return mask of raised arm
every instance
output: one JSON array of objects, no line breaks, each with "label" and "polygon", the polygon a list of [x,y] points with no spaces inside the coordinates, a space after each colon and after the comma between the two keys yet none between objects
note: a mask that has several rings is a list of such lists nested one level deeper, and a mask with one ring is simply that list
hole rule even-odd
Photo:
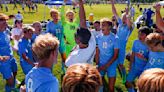
[{"label": "raised arm", "polygon": [[114,4],[114,0],[111,0],[112,7],[112,11],[117,20],[118,20],[119,17]]},{"label": "raised arm", "polygon": [[131,20],[131,16],[129,14],[129,7],[127,7],[126,10],[126,21],[129,28],[132,29],[132,26],[133,24]]},{"label": "raised arm", "polygon": [[161,7],[160,4],[156,4],[154,7],[156,11],[156,24],[159,29],[163,31],[164,34],[164,22],[161,15],[160,10]]},{"label": "raised arm", "polygon": [[81,0],[79,0],[79,13],[80,23],[80,27],[83,28],[87,28],[86,23],[86,17],[84,8],[83,3],[83,1]]}]

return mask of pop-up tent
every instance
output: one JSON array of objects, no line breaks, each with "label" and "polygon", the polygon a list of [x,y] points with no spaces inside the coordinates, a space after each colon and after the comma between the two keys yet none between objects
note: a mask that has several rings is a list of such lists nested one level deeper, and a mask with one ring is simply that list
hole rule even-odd
[{"label": "pop-up tent", "polygon": [[[62,0],[49,0],[45,2],[45,5],[61,5],[65,2]],[[72,5],[72,0],[67,0],[66,5]]]}]

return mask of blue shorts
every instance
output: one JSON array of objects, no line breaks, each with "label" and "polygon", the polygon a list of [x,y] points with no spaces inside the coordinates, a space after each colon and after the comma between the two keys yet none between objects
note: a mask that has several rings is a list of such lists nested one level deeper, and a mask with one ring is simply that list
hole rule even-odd
[{"label": "blue shorts", "polygon": [[[105,75],[107,71],[107,76],[108,78],[112,77],[116,77],[116,72],[117,64],[116,60],[112,65],[108,67],[106,71],[100,71],[100,73],[102,77],[105,76]],[[104,64],[100,64],[98,65],[99,67],[103,65]]]},{"label": "blue shorts", "polygon": [[126,81],[131,82],[132,82],[136,79],[135,78],[140,76],[143,71],[135,69],[136,68],[133,68],[129,71]]},{"label": "blue shorts", "polygon": [[22,68],[23,72],[25,75],[29,73],[28,72],[34,67],[30,64],[29,64],[25,61],[21,61],[20,64]]},{"label": "blue shorts", "polygon": [[10,61],[8,60],[9,61],[1,62],[0,60],[0,72],[3,76],[4,79],[8,79],[12,77],[13,75]]},{"label": "blue shorts", "polygon": [[126,54],[126,50],[125,49],[121,49],[119,50],[118,59],[118,64],[124,64],[124,62]]},{"label": "blue shorts", "polygon": [[11,58],[11,62],[10,60],[11,64],[12,72],[17,72],[18,69],[16,60],[14,59],[16,58]]}]

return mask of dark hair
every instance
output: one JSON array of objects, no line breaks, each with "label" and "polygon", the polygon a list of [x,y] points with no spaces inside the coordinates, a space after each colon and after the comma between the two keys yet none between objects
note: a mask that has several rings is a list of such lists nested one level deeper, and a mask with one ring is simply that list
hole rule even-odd
[{"label": "dark hair", "polygon": [[80,42],[84,44],[88,44],[89,41],[91,37],[91,34],[89,30],[85,28],[80,28],[82,27],[78,28],[75,34],[76,36],[80,38]]},{"label": "dark hair", "polygon": [[143,26],[145,27],[141,27],[139,30],[139,32],[146,34],[146,36],[153,32],[153,30],[152,29],[147,27],[148,26]]},{"label": "dark hair", "polygon": [[95,22],[94,20],[94,25],[95,23],[100,24],[100,21],[96,20]]},{"label": "dark hair", "polygon": [[22,24],[23,20],[15,20],[15,25],[17,22],[21,22]]}]

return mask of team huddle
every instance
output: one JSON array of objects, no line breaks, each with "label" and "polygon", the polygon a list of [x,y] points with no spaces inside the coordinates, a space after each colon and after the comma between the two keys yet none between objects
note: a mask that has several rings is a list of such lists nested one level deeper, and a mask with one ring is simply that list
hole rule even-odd
[{"label": "team huddle", "polygon": [[[156,23],[157,27],[154,30],[146,26],[142,26],[138,28],[138,38],[133,43],[131,52],[129,55],[129,70],[127,74],[124,66],[124,62],[126,58],[126,47],[129,37],[135,28],[135,24],[133,23],[131,15],[129,13],[129,7],[126,8],[120,19],[113,0],[111,0],[112,7],[111,7],[113,15],[111,20],[108,18],[103,18],[100,20],[90,21],[89,25],[87,20],[86,22],[86,17],[84,8],[82,0],[78,0],[79,7],[74,10],[69,10],[65,12],[65,5],[68,0],[65,0],[60,10],[55,9],[51,9],[50,14],[52,21],[49,21],[46,26],[46,30],[42,32],[42,27],[40,22],[35,22],[29,26],[23,26],[23,21],[22,17],[14,19],[14,26],[10,32],[6,21],[11,17],[0,12],[0,72],[6,80],[5,91],[10,92],[15,89],[17,70],[18,70],[16,60],[13,54],[13,51],[17,53],[20,59],[20,65],[25,76],[26,76],[19,87],[21,92],[59,92],[59,83],[57,78],[52,74],[52,70],[55,64],[57,63],[58,53],[59,52],[61,56],[61,65],[62,73],[66,75],[62,78],[61,92],[108,92],[107,88],[111,92],[115,92],[115,85],[117,74],[117,67],[121,76],[123,84],[124,84],[129,92],[135,92],[135,80],[141,76],[145,78],[147,74],[151,76],[150,71],[160,72],[164,75],[164,39],[163,35],[164,29],[164,22],[160,13],[161,6],[157,3],[154,7],[156,11]],[[142,82],[147,80],[140,78],[137,83],[138,88],[139,92],[163,92],[164,78],[159,75],[161,81],[156,81],[156,84],[160,84],[159,88],[154,87],[153,90],[155,91],[149,91],[153,85],[153,84],[146,85],[147,87],[142,87],[141,84],[145,86],[144,82]],[[105,77],[106,73],[108,80],[108,87],[105,86]],[[11,42],[15,43],[12,47]],[[156,68],[160,68],[159,70]]]}]

